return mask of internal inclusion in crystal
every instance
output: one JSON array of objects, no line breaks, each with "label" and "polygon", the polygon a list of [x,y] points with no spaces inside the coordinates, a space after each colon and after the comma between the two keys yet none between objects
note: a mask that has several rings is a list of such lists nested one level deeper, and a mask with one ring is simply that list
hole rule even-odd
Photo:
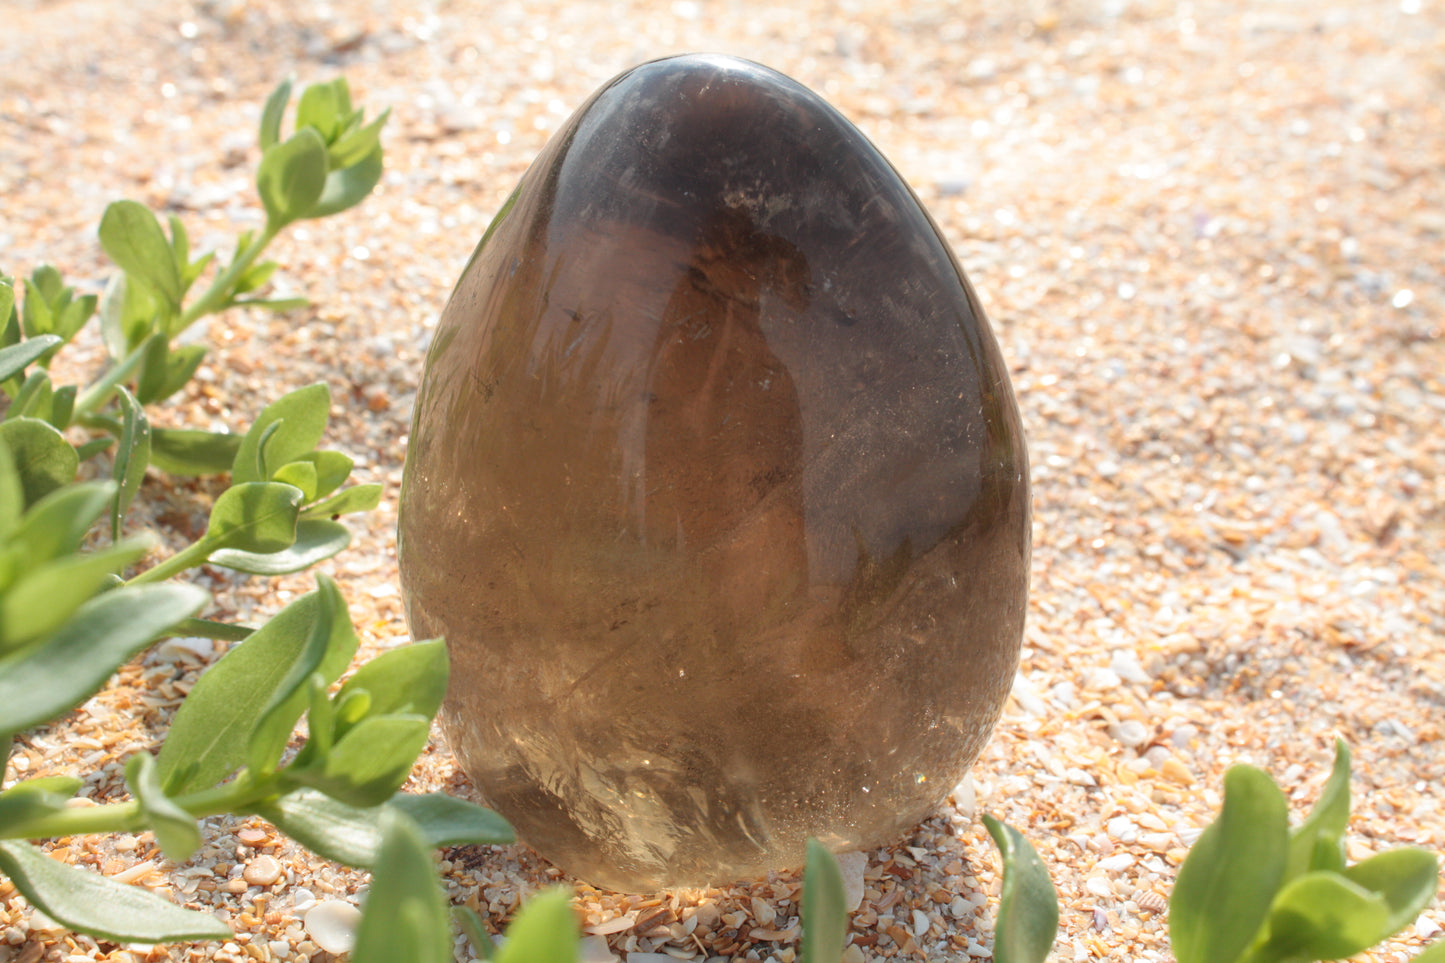
[{"label": "internal inclusion in crystal", "polygon": [[572,117],[530,169],[474,253],[439,323],[418,398],[402,495],[399,547],[408,617],[416,637],[446,636],[454,665],[444,724],[450,745],[480,793],[542,854],[594,884],[632,891],[722,883],[800,864],[809,834],[841,849],[888,843],[937,806],[978,754],[998,717],[1017,663],[1027,589],[1029,521],[1026,450],[1006,370],[975,294],[934,225],[894,170],[842,116],[796,82],[746,61],[697,55],[649,63],[612,80]]}]

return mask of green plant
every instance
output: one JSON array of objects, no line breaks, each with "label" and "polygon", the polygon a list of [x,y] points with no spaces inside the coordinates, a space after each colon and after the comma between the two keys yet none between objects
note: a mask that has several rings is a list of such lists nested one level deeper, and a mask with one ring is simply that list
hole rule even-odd
[{"label": "green plant", "polygon": [[[1350,752],[1340,740],[1331,776],[1313,810],[1299,826],[1289,829],[1286,798],[1266,772],[1244,765],[1233,766],[1225,776],[1225,798],[1220,817],[1198,838],[1180,870],[1168,909],[1171,945],[1179,963],[1299,963],[1350,957],[1393,935],[1415,919],[1437,892],[1438,864],[1435,855],[1415,846],[1390,850],[1353,865],[1346,864],[1344,837],[1349,815]],[[1435,958],[1445,953],[1438,944],[1416,959]]]},{"label": "green plant", "polygon": [[[1355,865],[1346,865],[1344,837],[1349,815],[1350,752],[1340,740],[1330,778],[1313,810],[1300,825],[1290,830],[1285,797],[1267,773],[1245,764],[1232,767],[1225,775],[1225,801],[1220,816],[1196,841],[1182,866],[1168,904],[1171,947],[1179,963],[1309,963],[1352,956],[1399,932],[1427,906],[1437,890],[1438,864],[1435,855],[1414,846],[1387,851]],[[1004,856],[1005,876],[994,953],[999,963],[1042,963],[1053,940],[1058,918],[1057,899],[1042,862],[1019,834],[985,815],[985,822]],[[1445,962],[1445,940],[1419,953],[1417,963]]]},{"label": "green plant", "polygon": [[[140,889],[52,860],[27,840],[91,833],[151,831],[166,857],[183,862],[201,845],[198,818],[223,813],[261,815],[319,854],[375,872],[377,891],[389,895],[364,916],[360,958],[433,960],[442,937],[399,946],[388,943],[390,917],[445,935],[445,920],[408,893],[438,887],[428,850],[441,845],[511,841],[510,827],[489,811],[444,795],[406,796],[397,792],[423,747],[446,686],[447,660],[440,640],[393,650],[361,667],[333,693],[359,644],[340,593],[328,578],[257,629],[199,618],[208,594],[173,577],[205,562],[263,576],[297,572],[344,549],[350,536],[335,517],[375,507],[380,485],[347,485],[352,459],[319,447],[330,412],[330,393],[322,383],[301,388],[264,407],[244,434],[153,429],[144,408],[179,391],[196,372],[205,348],[176,341],[199,317],[237,305],[283,310],[306,302],[255,297],[277,266],[257,258],[277,233],[296,220],[333,214],[362,201],[380,177],[382,116],[368,125],[339,80],[307,88],[298,101],[296,131],[283,142],[279,132],[291,85],[278,87],[262,115],[257,188],[268,217],[261,235],[242,234],[232,258],[194,301],[186,297],[215,261],[212,253],[192,260],[184,225],[171,216],[169,238],[152,212],[131,200],[110,205],[100,223],[100,245],[121,269],[99,297],[77,295],[49,265],[32,272],[17,311],[14,283],[0,277],[0,388],[9,399],[0,424],[0,777],[24,731],[54,720],[102,687],[112,672],[158,638],[182,634],[243,641],[199,678],[173,720],[158,753],[135,752],[124,767],[130,800],[75,809],[70,803],[83,780],[63,775],[0,783],[0,870],[30,903],[77,931],[112,940],[152,942],[229,937],[229,929],[212,916],[183,909]],[[151,533],[122,537],[127,513],[150,464],[179,475],[230,471],[229,486],[215,499],[204,535],[157,564],[124,578],[156,545]],[[97,312],[110,360],[88,386],[53,384],[48,365]],[[110,450],[109,478],[77,481],[81,465]],[[285,755],[294,728],[304,715],[309,737],[294,755]]]}]

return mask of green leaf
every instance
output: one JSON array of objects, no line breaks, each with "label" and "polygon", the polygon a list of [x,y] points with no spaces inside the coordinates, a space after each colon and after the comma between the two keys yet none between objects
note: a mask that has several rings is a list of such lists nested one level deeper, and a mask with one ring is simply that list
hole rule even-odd
[{"label": "green leaf", "polygon": [[233,485],[218,497],[211,511],[205,541],[215,547],[210,554],[224,548],[261,553],[278,552],[293,545],[296,539],[302,493],[293,486],[268,482],[250,482]]},{"label": "green leaf", "polygon": [[283,465],[272,473],[271,480],[293,485],[303,492],[304,502],[309,503],[316,498],[317,479],[316,468],[311,462],[304,460],[298,460]]},{"label": "green leaf", "polygon": [[[45,334],[0,349],[0,382],[22,373],[24,368],[64,342],[57,335]],[[0,287],[1,292],[9,289]]]},{"label": "green leaf", "polygon": [[[368,661],[348,679],[336,695],[338,704],[352,693],[365,692],[370,695],[367,717],[401,714],[415,714],[431,719],[437,712],[446,694],[449,667],[445,642],[440,639],[431,639],[389,650]],[[343,728],[336,734],[343,737],[347,730]]]},{"label": "green leaf", "polygon": [[277,261],[269,260],[253,264],[237,281],[233,289],[233,294],[243,294],[260,288],[266,284],[279,266]]},{"label": "green leaf", "polygon": [[184,225],[178,216],[172,213],[168,215],[168,221],[171,231],[171,244],[174,260],[177,265],[184,268],[190,265],[190,252],[189,237]]},{"label": "green leaf", "polygon": [[240,434],[184,429],[157,428],[152,431],[151,444],[151,461],[157,467],[172,474],[187,476],[218,474],[230,470],[243,438]]},{"label": "green leaf", "polygon": [[234,482],[269,481],[269,475],[263,477],[256,465],[262,465],[268,472],[294,461],[303,460],[316,449],[322,438],[329,418],[330,392],[327,384],[318,382],[291,392],[264,408],[244,437],[233,461],[232,470]]},{"label": "green leaf", "polygon": [[383,486],[375,482],[351,487],[306,508],[302,514],[303,518],[320,518],[373,510],[379,505],[383,490]]},{"label": "green leaf", "polygon": [[78,386],[72,384],[62,386],[54,390],[51,403],[52,409],[48,419],[52,426],[62,431],[69,427],[73,416],[75,402],[78,392]]},{"label": "green leaf", "polygon": [[60,628],[83,603],[95,595],[129,564],[144,556],[154,541],[148,534],[121,542],[106,550],[63,557],[25,572],[12,583],[0,599],[0,652],[27,644]]},{"label": "green leaf", "polygon": [[347,168],[362,161],[380,149],[380,133],[390,115],[390,108],[386,108],[371,124],[346,132],[328,146],[330,166],[333,170]]},{"label": "green leaf", "polygon": [[[199,678],[176,713],[158,758],[161,781],[171,795],[210,788],[246,763],[248,747],[264,713],[276,697],[287,698],[311,674],[292,671],[306,652],[307,642],[321,615],[323,591],[337,591],[323,583],[323,589],[298,598],[223,656]],[[329,682],[340,676],[356,651],[356,638],[349,619],[334,619],[320,671]],[[304,709],[305,692],[296,705],[296,719]],[[195,759],[200,764],[186,772],[186,764]]]},{"label": "green leaf", "polygon": [[12,540],[23,544],[30,562],[35,566],[77,552],[92,524],[104,511],[115,491],[114,482],[78,482],[56,490],[32,506],[13,532]]},{"label": "green leaf", "polygon": [[1382,897],[1389,908],[1390,914],[1375,942],[1388,938],[1414,920],[1435,895],[1440,870],[1435,855],[1421,848],[1405,847],[1378,854],[1344,870],[1343,876],[1361,887]]},{"label": "green leaf", "polygon": [[1284,961],[1299,958],[1310,960],[1333,960],[1351,956],[1371,946],[1387,935],[1383,930],[1391,912],[1384,899],[1334,872],[1309,872],[1284,886],[1274,900],[1268,919],[1268,939],[1262,948],[1265,957]]},{"label": "green leaf", "polygon": [[317,607],[304,644],[262,711],[247,748],[247,765],[253,774],[268,774],[274,770],[294,728],[310,701],[310,689],[318,684],[324,689],[345,667],[346,663],[335,666],[335,654],[345,650],[348,660],[355,650],[356,638],[344,602],[333,580],[323,575],[318,578]]},{"label": "green leaf", "polygon": [[207,350],[201,345],[187,345],[173,350],[167,343],[164,335],[157,333],[153,338],[152,344],[158,346],[149,350],[137,384],[136,396],[144,404],[153,404],[171,397],[189,382],[204,359]]},{"label": "green leaf", "polygon": [[[188,290],[206,269],[216,258],[216,252],[208,252],[199,259],[188,264],[182,272],[182,282],[184,290]],[[174,324],[170,327],[172,334],[176,334],[185,325]]]},{"label": "green leaf", "polygon": [[263,152],[279,142],[281,125],[290,96],[293,82],[288,76],[269,96],[264,106],[260,120],[258,142]]},{"label": "green leaf", "polygon": [[117,388],[123,420],[123,427],[113,464],[113,477],[117,485],[111,508],[111,531],[113,540],[119,540],[124,516],[141,484],[150,461],[151,429],[142,407],[132,394],[123,387]]},{"label": "green leaf", "polygon": [[302,571],[321,561],[334,556],[346,548],[350,540],[350,532],[344,525],[328,520],[303,518],[297,525],[295,542],[291,546],[276,552],[262,553],[225,549],[210,553],[207,560],[213,564],[254,575],[274,576]]},{"label": "green leaf", "polygon": [[32,280],[24,282],[26,293],[21,312],[22,330],[27,338],[33,338],[45,334],[55,333],[56,323],[52,301],[43,288],[41,279],[47,271],[57,285],[61,284],[59,274],[52,266],[45,265],[36,269],[32,276]]},{"label": "green leaf", "polygon": [[322,138],[314,129],[302,128],[284,142],[273,145],[265,150],[257,174],[257,189],[266,211],[268,230],[274,232],[296,220],[311,216],[327,182],[326,147]]},{"label": "green leaf", "polygon": [[351,166],[330,172],[325,179],[324,189],[307,216],[314,219],[333,215],[354,206],[368,196],[380,180],[383,170],[383,153],[378,148],[362,160]]},{"label": "green leaf", "polygon": [[806,864],[803,883],[802,918],[804,929],[802,951],[802,963],[837,963],[845,947],[848,918],[843,881],[836,857],[819,841],[809,837],[806,846]]},{"label": "green leaf", "polygon": [[19,732],[53,719],[84,700],[104,684],[113,672],[168,628],[199,611],[209,596],[197,587],[179,584],[122,588],[107,592],[87,602],[44,644],[0,660],[0,706],[4,706],[5,726]]},{"label": "green leaf", "polygon": [[77,932],[105,940],[154,943],[231,938],[231,929],[209,914],[186,910],[140,887],[121,884],[96,874],[59,862],[27,843],[7,839],[0,842],[0,871],[10,878],[22,895],[51,918]]},{"label": "green leaf", "polygon": [[1045,865],[1033,847],[1021,833],[989,815],[983,815],[983,821],[1000,852],[1004,875],[995,932],[994,957],[997,963],[1042,963],[1047,957],[1056,937],[1058,925],[1058,897]]},{"label": "green leaf", "polygon": [[9,347],[19,342],[21,333],[18,324],[10,323],[16,319],[14,315],[14,308],[15,302],[13,280],[0,271],[0,347]]},{"label": "green leaf", "polygon": [[0,423],[0,441],[9,446],[15,468],[20,478],[26,504],[33,504],[51,492],[73,481],[79,466],[79,457],[76,451],[52,425],[36,419],[20,418]]},{"label": "green leaf", "polygon": [[515,842],[515,835],[505,819],[491,810],[445,793],[413,794],[398,793],[384,805],[401,810],[418,826],[429,847],[469,845],[507,845]]},{"label": "green leaf", "polygon": [[50,378],[46,371],[39,369],[31,372],[24,381],[21,388],[12,401],[5,417],[9,419],[27,417],[50,422],[52,390]]},{"label": "green leaf", "polygon": [[76,448],[78,462],[82,463],[110,448],[116,441],[110,436],[101,435],[84,442]]},{"label": "green leaf", "polygon": [[1266,918],[1285,871],[1289,848],[1287,806],[1282,793],[1266,773],[1248,765],[1235,765],[1225,775],[1225,801],[1220,815],[1195,842],[1180,870],[1170,899],[1168,924],[1171,946],[1179,963],[1225,963],[1236,960],[1254,940]]},{"label": "green leaf", "polygon": [[131,756],[126,765],[126,781],[147,825],[153,832],[164,854],[175,863],[185,862],[201,844],[201,836],[196,819],[163,792],[153,755],[142,751]]},{"label": "green leaf", "polygon": [[341,452],[330,450],[312,452],[303,456],[301,460],[309,461],[315,466],[317,475],[317,498],[324,498],[338,489],[347,480],[354,466],[353,459]]},{"label": "green leaf", "polygon": [[436,864],[421,835],[408,818],[396,811],[383,808],[379,818],[382,841],[366,906],[358,930],[356,947],[352,954],[353,963],[452,963],[453,955],[448,905],[439,883]]},{"label": "green leaf", "polygon": [[69,343],[96,311],[99,298],[94,295],[85,295],[66,304],[56,322],[56,333]]},{"label": "green leaf", "polygon": [[453,905],[451,911],[453,921],[470,942],[479,960],[492,961],[498,951],[495,944],[477,912],[465,905]]},{"label": "green leaf", "polygon": [[104,342],[112,358],[119,360],[141,345],[154,329],[159,306],[143,284],[128,284],[124,272],[114,275],[110,278],[100,300],[101,329]]},{"label": "green leaf", "polygon": [[579,949],[579,930],[576,915],[572,909],[570,892],[562,887],[546,889],[525,903],[506,931],[504,943],[495,958],[495,963],[576,963]]},{"label": "green leaf", "polygon": [[[312,851],[346,865],[366,869],[373,867],[380,841],[376,807],[356,807],[336,800],[315,789],[299,788],[255,809],[256,813]],[[516,841],[508,823],[492,811],[444,793],[420,795],[396,794],[383,807],[397,809],[415,821],[430,848],[460,845],[505,845]]]},{"label": "green leaf", "polygon": [[0,793],[0,832],[7,836],[18,837],[22,835],[26,823],[65,810],[68,801],[83,784],[81,779],[60,776],[30,779],[16,784]]},{"label": "green leaf", "polygon": [[233,301],[232,305],[248,308],[261,309],[279,313],[284,313],[308,307],[312,304],[307,298],[301,297],[265,299],[257,298]]},{"label": "green leaf", "polygon": [[162,388],[167,378],[170,350],[167,335],[163,332],[156,332],[147,339],[143,347],[143,360],[136,381],[136,397],[143,404],[149,404],[162,399]]},{"label": "green leaf", "polygon": [[124,200],[111,203],[102,217],[99,232],[102,247],[113,262],[133,278],[140,279],[159,295],[172,314],[179,311],[182,294],[181,276],[171,245],[155,215],[143,205],[135,201]]},{"label": "green leaf", "polygon": [[329,83],[311,85],[304,90],[298,101],[296,122],[297,128],[310,127],[314,128],[323,141],[330,142],[336,136],[350,111],[349,91],[343,77]]},{"label": "green leaf", "polygon": [[0,441],[0,546],[8,542],[21,523],[22,516],[25,512],[24,495],[20,478],[7,445]]},{"label": "green leaf", "polygon": [[1345,867],[1344,835],[1348,823],[1350,804],[1350,750],[1343,740],[1337,740],[1335,757],[1331,775],[1310,815],[1291,835],[1289,860],[1284,879],[1285,883],[1311,870],[1340,871]]},{"label": "green leaf", "polygon": [[430,718],[418,715],[370,716],[356,725],[334,745],[327,755],[299,772],[286,771],[296,782],[322,791],[336,799],[354,806],[376,806],[390,797],[408,777],[416,759],[428,742],[430,731]]},{"label": "green leaf", "polygon": [[1414,957],[1411,963],[1445,963],[1445,938],[1435,942],[1427,947]]}]

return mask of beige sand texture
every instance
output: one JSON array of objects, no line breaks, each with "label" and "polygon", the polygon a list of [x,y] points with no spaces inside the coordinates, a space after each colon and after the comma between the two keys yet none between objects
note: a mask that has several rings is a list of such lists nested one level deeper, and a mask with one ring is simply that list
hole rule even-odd
[{"label": "beige sand texture", "polygon": [[[369,655],[406,641],[392,535],[410,412],[429,334],[474,243],[548,134],[603,81],[640,61],[690,49],[742,54],[786,72],[828,97],[889,155],[942,227],[983,298],[1013,376],[1031,446],[1035,516],[1032,599],[1022,669],[998,733],[952,801],[898,844],[847,861],[862,889],[847,960],[989,958],[998,860],[975,814],[989,811],[1028,834],[1052,869],[1063,903],[1055,960],[1169,960],[1163,904],[1188,846],[1217,812],[1224,769],[1248,761],[1274,773],[1299,812],[1319,794],[1338,735],[1356,750],[1351,858],[1407,843],[1445,851],[1445,431],[1445,7],[1422,0],[1379,2],[798,2],[369,2],[8,0],[0,11],[0,268],[19,276],[48,261],[90,292],[110,273],[94,236],[105,203],[125,196],[181,216],[203,250],[262,223],[253,187],[254,131],[264,97],[289,72],[305,83],[345,73],[360,104],[392,108],[384,182],[360,209],[292,231],[275,245],[278,293],[306,293],[316,306],[284,318],[231,311],[201,333],[211,352],[197,380],[154,417],[163,424],[242,429],[265,400],[320,379],[334,392],[331,443],[358,458],[357,478],[388,486],[381,510],[352,519],[354,546],[321,568],[338,578]],[[149,835],[76,838],[52,844],[54,856],[220,914],[236,931],[226,944],[127,949],[55,930],[0,881],[0,961],[331,961],[304,923],[309,904],[361,899],[367,877],[314,858],[258,820],[207,819],[202,852],[183,866],[166,862]],[[639,898],[578,889],[591,959],[794,961],[798,955],[799,880],[782,874],[750,885]],[[171,643],[123,669],[112,687],[58,724],[22,736],[6,778],[78,773],[95,801],[120,799],[124,757],[157,744],[167,718],[213,653]],[[450,895],[502,924],[528,894],[562,876],[521,846],[442,853]],[[219,485],[150,474],[133,523],[196,536]],[[314,575],[248,580],[209,568],[194,576],[216,595],[216,617],[255,621],[311,587]],[[1440,901],[1363,961],[1404,961],[1445,927]],[[443,744],[433,741],[408,788],[467,790]],[[99,339],[90,333],[68,357],[77,378],[99,364]],[[739,696],[740,709],[765,720],[774,709]]]}]

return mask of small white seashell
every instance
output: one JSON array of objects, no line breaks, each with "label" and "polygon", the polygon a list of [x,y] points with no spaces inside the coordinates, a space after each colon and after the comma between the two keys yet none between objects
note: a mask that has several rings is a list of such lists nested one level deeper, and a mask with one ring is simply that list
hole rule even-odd
[{"label": "small white seashell", "polygon": [[325,900],[315,905],[306,912],[303,923],[307,933],[317,946],[328,953],[339,954],[350,952],[355,943],[356,934],[361,918],[361,912],[354,906],[341,900]]}]

